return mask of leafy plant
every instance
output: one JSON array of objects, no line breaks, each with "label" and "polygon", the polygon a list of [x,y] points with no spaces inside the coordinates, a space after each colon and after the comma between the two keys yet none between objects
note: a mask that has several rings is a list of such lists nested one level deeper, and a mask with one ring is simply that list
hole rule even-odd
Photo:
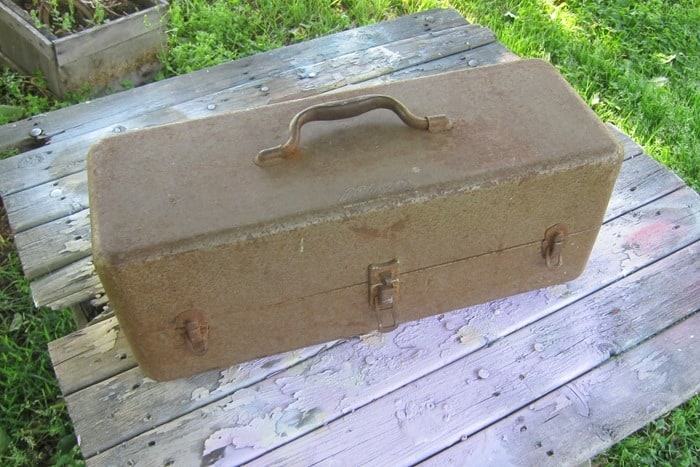
[{"label": "leafy plant", "polygon": [[138,10],[138,2],[131,0],[29,0],[25,7],[34,21],[34,25],[39,29],[46,27],[57,36],[61,37],[94,26],[102,24],[109,19],[115,19]]},{"label": "leafy plant", "polygon": [[[0,464],[5,465],[27,465],[48,464],[56,461],[58,454],[54,455],[56,440],[70,435],[72,430],[46,350],[48,342],[73,330],[70,311],[56,312],[45,309],[34,309],[27,281],[23,277],[18,257],[13,245],[3,213],[0,226],[0,404],[3,408],[0,419]],[[76,445],[74,437],[65,442],[68,452]]]},{"label": "leafy plant", "polygon": [[46,88],[45,82],[41,75],[25,76],[6,67],[1,67],[0,72],[0,125],[68,105],[73,102],[75,98],[65,101],[58,100]]}]

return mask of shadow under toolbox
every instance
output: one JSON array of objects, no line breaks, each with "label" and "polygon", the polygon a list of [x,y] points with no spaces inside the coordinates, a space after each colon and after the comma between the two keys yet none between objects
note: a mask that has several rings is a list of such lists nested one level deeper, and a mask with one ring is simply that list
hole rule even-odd
[{"label": "shadow under toolbox", "polygon": [[123,330],[144,373],[158,380],[175,378],[313,344],[378,330],[389,331],[399,323],[574,279],[583,270],[599,229],[622,159],[622,150],[604,126],[550,64],[537,60],[521,61],[346,91],[126,133],[103,140],[90,150],[88,165],[94,263]]}]

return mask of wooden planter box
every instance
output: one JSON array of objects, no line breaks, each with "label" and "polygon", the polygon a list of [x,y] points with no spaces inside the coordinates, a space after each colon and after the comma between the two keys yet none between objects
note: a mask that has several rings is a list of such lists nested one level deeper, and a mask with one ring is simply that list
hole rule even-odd
[{"label": "wooden planter box", "polygon": [[60,96],[72,91],[79,91],[87,87],[93,92],[98,93],[108,88],[119,88],[126,82],[137,85],[149,80],[161,67],[157,54],[165,44],[165,20],[168,4],[165,0],[143,0],[142,11],[64,37],[58,38],[45,28],[37,29],[32,18],[25,11],[10,0],[0,0],[0,58],[23,73],[32,74],[39,70],[43,75],[50,90]]}]

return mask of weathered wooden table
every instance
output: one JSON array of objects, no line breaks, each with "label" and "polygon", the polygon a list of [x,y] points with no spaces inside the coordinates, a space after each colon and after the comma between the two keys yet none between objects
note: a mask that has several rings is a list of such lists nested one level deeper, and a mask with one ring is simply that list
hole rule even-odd
[{"label": "weathered wooden table", "polygon": [[[337,341],[167,383],[152,382],[139,371],[113,317],[108,317],[50,344],[50,352],[84,455],[90,465],[231,465],[240,463],[302,465],[318,462],[335,465],[373,464],[484,465],[563,465],[584,461],[699,392],[700,384],[700,196],[627,137],[611,127],[625,145],[626,158],[590,263],[582,276],[573,282],[402,325],[394,332]],[[518,59],[482,27],[469,24],[454,10],[435,10],[294,45],[0,127],[0,146],[22,146],[23,153],[0,162],[0,188],[36,303],[56,308],[78,304],[102,307],[107,303],[91,263],[85,156],[91,144],[109,134],[373,82],[394,80]]]}]

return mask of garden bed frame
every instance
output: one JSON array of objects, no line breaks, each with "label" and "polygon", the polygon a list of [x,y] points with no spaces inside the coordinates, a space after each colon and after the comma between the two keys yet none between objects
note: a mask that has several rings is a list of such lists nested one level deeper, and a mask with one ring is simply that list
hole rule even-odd
[{"label": "garden bed frame", "polygon": [[150,80],[161,67],[158,55],[165,44],[165,18],[169,4],[164,0],[144,0],[145,9],[85,30],[59,38],[45,28],[37,29],[31,16],[11,0],[0,0],[0,59],[19,71],[29,75],[41,72],[49,89],[59,96],[88,89],[93,93],[141,84]]}]

